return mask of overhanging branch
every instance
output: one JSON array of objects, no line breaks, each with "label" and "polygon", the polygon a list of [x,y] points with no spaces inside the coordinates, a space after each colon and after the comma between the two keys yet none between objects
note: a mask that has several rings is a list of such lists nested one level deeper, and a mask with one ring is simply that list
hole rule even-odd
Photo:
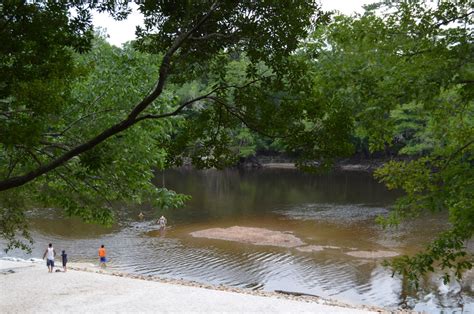
[{"label": "overhanging branch", "polygon": [[236,111],[232,106],[228,105],[225,101],[218,97],[212,96],[207,97],[207,98],[223,106],[226,110],[228,112],[239,120],[249,129],[260,134],[269,138],[275,139],[278,138],[286,138],[283,136],[281,136],[269,134],[250,124],[241,113]]},{"label": "overhanging branch", "polygon": [[217,2],[214,2],[208,12],[188,31],[183,33],[176,38],[174,42],[165,54],[161,63],[158,80],[156,86],[153,91],[134,107],[127,118],[107,129],[88,141],[75,147],[47,164],[45,164],[25,174],[0,181],[0,191],[2,191],[21,186],[50,171],[60,166],[76,156],[91,149],[111,137],[129,128],[139,121],[137,119],[138,115],[144,111],[154,100],[160,96],[163,90],[165,82],[169,74],[172,56],[178,50],[194,31],[201,27],[210,16],[217,6]]},{"label": "overhanging branch", "polygon": [[177,108],[171,112],[160,114],[147,114],[136,118],[135,121],[139,121],[147,119],[159,119],[178,115],[183,109],[192,104],[198,101],[203,100],[209,99],[215,101],[215,96],[211,95],[218,91],[222,90],[234,88],[235,89],[242,89],[247,87],[263,79],[264,78],[259,78],[248,82],[243,85],[224,85],[216,87],[206,94],[187,101],[182,104]]},{"label": "overhanging branch", "polygon": [[191,100],[185,102],[173,111],[171,112],[160,114],[147,114],[136,118],[135,121],[138,122],[147,119],[159,119],[178,115],[183,109],[192,104],[198,101],[210,98],[208,97],[218,89],[215,89],[213,90],[207,94],[197,97]]}]

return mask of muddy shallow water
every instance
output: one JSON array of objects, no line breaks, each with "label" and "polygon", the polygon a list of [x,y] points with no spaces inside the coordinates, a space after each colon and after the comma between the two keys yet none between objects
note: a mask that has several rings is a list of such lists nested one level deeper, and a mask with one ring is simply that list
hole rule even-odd
[{"label": "muddy shallow water", "polygon": [[[380,265],[383,259],[397,255],[414,253],[433,237],[434,232],[447,227],[443,215],[421,217],[406,224],[395,230],[384,230],[373,222],[377,215],[386,215],[398,194],[388,191],[365,173],[348,172],[325,175],[311,175],[292,170],[265,169],[253,172],[176,170],[157,175],[156,183],[186,194],[192,195],[193,199],[182,209],[161,211],[145,206],[132,206],[122,211],[117,224],[109,229],[85,224],[69,219],[63,219],[57,210],[45,210],[31,213],[33,235],[36,241],[32,256],[41,257],[46,244],[51,241],[59,251],[65,248],[71,261],[96,261],[97,248],[104,243],[110,259],[109,268],[143,274],[151,274],[172,278],[261,290],[282,290],[313,294],[353,303],[376,305],[392,308],[407,307],[430,312],[459,311],[474,313],[474,273],[470,273],[462,284],[443,285],[437,274],[426,277],[419,292],[412,291],[405,281]],[[264,231],[278,240],[284,239],[299,240],[295,245],[280,246],[267,243],[265,237],[257,242],[228,239],[229,234],[226,230],[234,231],[240,238],[249,239],[238,232],[257,237]],[[154,223],[162,213],[168,218],[168,229],[160,232]],[[193,235],[210,229],[216,231],[219,237],[197,237]],[[27,257],[23,252],[13,251],[9,255]],[[142,221],[137,216],[141,210],[145,216]],[[238,226],[245,229],[227,229]]]}]

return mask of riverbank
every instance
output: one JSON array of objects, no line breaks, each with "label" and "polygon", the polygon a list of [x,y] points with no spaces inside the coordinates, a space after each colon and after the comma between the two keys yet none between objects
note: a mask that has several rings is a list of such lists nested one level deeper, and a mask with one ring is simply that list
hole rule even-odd
[{"label": "riverbank", "polygon": [[[333,170],[338,171],[348,171],[365,172],[372,173],[376,170],[381,167],[387,162],[392,159],[366,159],[350,158],[348,159],[342,159],[335,162],[333,166]],[[297,169],[296,165],[294,161],[290,159],[274,158],[276,159],[268,158],[255,158],[247,161],[241,162],[240,167],[249,169],[256,168],[284,169]]]},{"label": "riverbank", "polygon": [[154,276],[143,276],[111,271],[103,271],[90,264],[71,264],[66,273],[62,272],[48,273],[43,262],[0,260],[0,313],[31,313],[46,312],[50,313],[95,312],[109,313],[114,312],[122,313],[137,312],[174,312],[185,313],[195,312],[282,313],[386,313],[392,312],[380,308],[364,306],[355,306],[313,296],[299,296],[219,286],[217,287],[187,281],[164,279]]},{"label": "riverbank", "polygon": [[[375,162],[357,163],[341,162],[334,165],[334,170],[339,171],[350,171],[365,172],[372,173],[377,169],[383,166],[384,162]],[[263,163],[259,166],[262,168],[277,169],[297,169],[296,164],[289,162],[287,163]]]}]

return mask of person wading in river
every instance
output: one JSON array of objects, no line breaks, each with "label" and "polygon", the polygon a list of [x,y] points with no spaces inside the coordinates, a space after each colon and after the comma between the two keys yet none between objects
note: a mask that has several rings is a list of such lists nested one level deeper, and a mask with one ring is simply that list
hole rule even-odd
[{"label": "person wading in river", "polygon": [[163,215],[158,219],[157,224],[158,224],[160,229],[163,230],[166,228],[167,220]]},{"label": "person wading in river", "polygon": [[56,253],[51,243],[49,243],[48,247],[45,251],[43,256],[43,260],[46,256],[46,264],[48,268],[49,273],[51,273],[53,272],[54,264],[54,258],[56,255]]}]

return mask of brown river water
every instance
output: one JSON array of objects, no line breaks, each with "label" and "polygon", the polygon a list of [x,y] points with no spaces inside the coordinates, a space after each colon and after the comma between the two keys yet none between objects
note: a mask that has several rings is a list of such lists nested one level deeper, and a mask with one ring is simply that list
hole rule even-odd
[{"label": "brown river water", "polygon": [[[472,270],[461,283],[453,282],[444,286],[439,274],[427,275],[417,292],[403,279],[382,266],[383,257],[377,257],[377,253],[400,254],[413,254],[434,237],[435,233],[447,227],[444,214],[420,217],[394,229],[383,229],[374,222],[375,217],[387,214],[399,193],[387,190],[367,173],[353,172],[340,172],[323,175],[311,175],[288,169],[205,171],[180,169],[157,174],[156,184],[193,196],[184,209],[159,210],[146,206],[130,206],[120,211],[117,224],[110,228],[85,224],[74,219],[62,218],[60,209],[38,210],[30,212],[32,232],[35,242],[31,256],[19,251],[9,251],[8,256],[40,258],[48,242],[52,242],[57,250],[66,250],[70,261],[86,261],[97,263],[97,250],[101,243],[108,249],[109,268],[135,273],[253,289],[301,292],[358,304],[376,305],[393,309],[408,308],[432,313],[443,312],[474,313],[474,275]],[[300,239],[305,245],[297,247],[281,247],[193,237],[190,233],[211,228],[226,228],[235,226],[254,227],[284,232]],[[162,213],[168,218],[168,230],[159,232],[154,222]],[[141,210],[145,216],[143,220],[137,219]],[[471,253],[473,245],[468,243]],[[8,255],[2,251],[0,257]]]}]

